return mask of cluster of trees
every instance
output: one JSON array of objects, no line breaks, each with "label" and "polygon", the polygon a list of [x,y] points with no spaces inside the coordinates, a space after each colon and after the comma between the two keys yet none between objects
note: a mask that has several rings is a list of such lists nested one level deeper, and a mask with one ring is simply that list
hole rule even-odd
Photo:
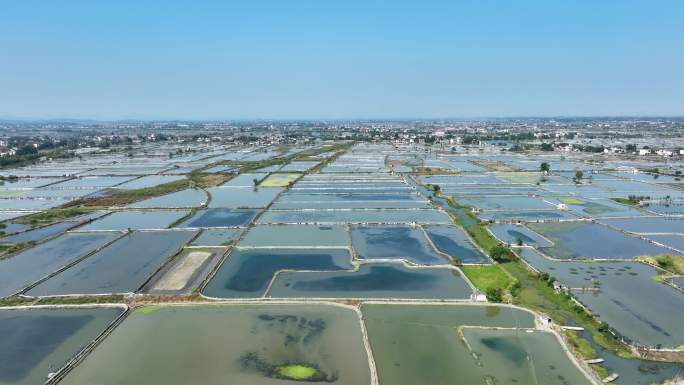
[{"label": "cluster of trees", "polygon": [[504,244],[500,243],[490,248],[490,254],[491,258],[500,263],[504,263],[513,261],[517,260],[516,255],[507,247]]}]

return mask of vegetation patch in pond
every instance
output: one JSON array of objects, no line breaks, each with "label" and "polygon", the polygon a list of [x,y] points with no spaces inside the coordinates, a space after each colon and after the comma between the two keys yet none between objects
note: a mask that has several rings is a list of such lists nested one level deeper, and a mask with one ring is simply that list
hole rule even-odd
[{"label": "vegetation patch in pond", "polygon": [[338,378],[336,374],[327,374],[321,371],[317,365],[305,362],[293,363],[289,363],[278,365],[270,363],[264,359],[260,358],[257,352],[249,352],[240,358],[240,364],[245,369],[254,369],[266,377],[287,380],[313,382],[334,382]]}]

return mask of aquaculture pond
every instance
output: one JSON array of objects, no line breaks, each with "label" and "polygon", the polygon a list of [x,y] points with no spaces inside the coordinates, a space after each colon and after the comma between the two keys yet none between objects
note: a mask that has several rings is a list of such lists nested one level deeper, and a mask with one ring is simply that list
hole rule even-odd
[{"label": "aquaculture pond", "polygon": [[354,311],[344,308],[325,305],[294,305],[222,305],[143,307],[133,313],[76,368],[61,382],[66,385],[162,384],[167,385],[201,384],[206,385],[263,385],[320,382],[330,382],[341,385],[370,385],[370,370],[357,315]]},{"label": "aquaculture pond", "polygon": [[306,298],[378,298],[433,299],[469,299],[472,292],[470,288],[457,271],[447,268],[410,268],[398,263],[375,263],[371,264],[362,264],[357,271],[327,272],[282,272],[278,274],[268,292],[267,296],[276,298],[285,297]]},{"label": "aquaculture pond", "polygon": [[221,209],[210,209],[198,210],[196,214],[178,226],[181,227],[191,228],[210,227],[233,227],[244,226],[252,222],[257,213],[257,210],[245,210]]},{"label": "aquaculture pond", "polygon": [[236,240],[241,234],[242,230],[238,229],[206,229],[202,230],[201,234],[194,239],[191,243],[192,246],[223,246],[228,244]]},{"label": "aquaculture pond", "polygon": [[9,244],[27,242],[35,242],[59,234],[77,226],[83,222],[80,221],[65,221],[37,228],[19,233],[0,239],[0,243]]},{"label": "aquaculture pond", "polygon": [[[568,357],[564,355],[560,345],[552,336],[536,331],[528,336],[524,331],[517,332],[518,338],[500,335],[494,330],[481,330],[482,335],[471,335],[467,341],[477,348],[470,351],[462,336],[463,326],[510,328],[534,328],[533,315],[527,311],[503,306],[457,305],[394,305],[364,304],[362,310],[381,384],[404,385],[427,384],[435,385],[472,384],[511,384],[577,385],[590,383],[579,375]],[[530,375],[539,375],[540,382],[528,379]],[[512,329],[509,333],[516,334]]]},{"label": "aquaculture pond", "polygon": [[645,215],[645,212],[625,205],[620,204],[608,199],[584,199],[576,197],[560,197],[549,200],[556,204],[561,203],[567,205],[568,209],[579,216],[590,218],[629,216],[640,216]]},{"label": "aquaculture pond", "polygon": [[653,279],[657,274],[657,270],[650,266],[634,262],[565,262],[548,260],[532,249],[520,250],[520,255],[539,271],[547,272],[565,286],[575,289],[572,294],[600,318],[626,337],[638,343],[650,346],[661,344],[667,348],[684,344],[684,330],[681,326],[681,321],[684,317],[684,295],[676,289]]},{"label": "aquaculture pond", "polygon": [[275,202],[270,209],[277,210],[315,209],[427,209],[431,207],[428,201],[402,200],[393,201],[387,200],[374,200],[364,201],[358,200],[356,201],[320,201],[298,202]]},{"label": "aquaculture pond", "polygon": [[450,218],[443,212],[432,210],[418,210],[414,209],[404,210],[372,210],[345,210],[337,211],[331,210],[293,211],[267,211],[259,218],[258,223],[338,223],[410,223],[414,222],[419,223],[442,223],[446,224],[451,223]]},{"label": "aquaculture pond", "polygon": [[56,372],[68,362],[71,358],[105,330],[107,326],[123,313],[124,309],[119,307],[95,307],[91,308],[62,308],[0,309],[0,385],[30,385],[43,384],[50,373]]},{"label": "aquaculture pond", "polygon": [[152,211],[132,211],[121,211],[115,212],[100,219],[90,223],[78,229],[80,231],[106,230],[147,229],[162,229],[167,228],[173,223],[191,213],[185,210],[167,211],[162,211],[158,210]]},{"label": "aquaculture pond", "polygon": [[438,250],[453,257],[457,258],[460,263],[490,263],[489,258],[485,255],[476,247],[462,228],[457,226],[437,225],[424,226],[425,231]]},{"label": "aquaculture pond", "polygon": [[306,171],[316,166],[316,165],[320,163],[319,161],[294,161],[284,166],[279,170],[282,171]]},{"label": "aquaculture pond", "polygon": [[507,211],[520,210],[548,210],[553,209],[553,207],[540,198],[525,196],[474,196],[466,198],[459,198],[458,201],[461,204],[478,208],[484,210],[503,210]]},{"label": "aquaculture pond", "polygon": [[280,196],[278,202],[285,203],[298,203],[321,202],[350,202],[359,201],[363,202],[376,201],[424,201],[423,197],[413,194],[335,194],[296,193],[295,193],[290,190]]},{"label": "aquaculture pond", "polygon": [[406,260],[418,264],[425,264],[430,265],[451,263],[447,257],[433,250],[420,227],[398,226],[372,226],[368,227],[351,227],[351,239],[358,258],[367,260],[380,259]]},{"label": "aquaculture pond", "polygon": [[517,245],[520,240],[524,245],[528,245],[540,247],[549,247],[553,244],[547,239],[526,227],[520,225],[502,224],[493,224],[489,226],[489,230],[501,241],[513,245]]},{"label": "aquaculture pond", "polygon": [[334,270],[348,270],[352,268],[349,250],[341,249],[250,249],[244,250],[234,249],[202,291],[205,296],[219,298],[233,298],[262,297],[274,276],[279,270],[321,270],[325,271]]},{"label": "aquaculture pond", "polygon": [[669,280],[676,286],[680,288],[684,289],[684,276],[677,276],[679,277],[674,277]]},{"label": "aquaculture pond", "polygon": [[212,198],[208,206],[210,208],[261,208],[265,207],[273,201],[279,193],[283,191],[283,188],[267,187],[254,188],[250,187],[215,187],[207,190]]},{"label": "aquaculture pond", "polygon": [[207,249],[197,248],[188,248],[184,250],[158,272],[154,276],[145,286],[143,290],[145,293],[168,295],[190,294],[204,279],[218,263],[227,250],[227,248],[222,248],[212,247]]},{"label": "aquaculture pond", "polygon": [[490,330],[475,328],[463,328],[462,334],[477,362],[487,372],[490,379],[496,379],[496,384],[526,384],[591,385],[592,383],[572,362],[554,335],[548,332],[524,330]]},{"label": "aquaculture pond", "polygon": [[659,235],[661,234],[655,235],[646,235],[647,238],[665,245],[680,251],[680,252],[684,252],[684,234],[669,234]]},{"label": "aquaculture pond", "polygon": [[[236,176],[222,185],[222,186],[243,187],[254,187],[260,181],[268,176],[268,173],[248,173],[242,174]],[[257,183],[254,182],[255,179]]]},{"label": "aquaculture pond", "polygon": [[491,221],[489,220],[500,221],[522,221],[526,222],[543,221],[555,221],[576,219],[577,217],[566,211],[555,210],[551,211],[537,210],[527,211],[521,210],[523,211],[481,211],[478,215],[482,220]]},{"label": "aquaculture pond", "polygon": [[644,218],[614,218],[601,220],[601,222],[630,232],[647,234],[652,233],[673,233],[684,234],[684,217],[648,217]]},{"label": "aquaculture pond", "polygon": [[107,177],[80,177],[66,180],[50,187],[63,188],[68,188],[72,187],[81,189],[86,188],[93,188],[91,189],[111,187],[133,179],[133,177],[127,176],[109,176]]},{"label": "aquaculture pond", "polygon": [[645,240],[633,237],[599,224],[587,222],[560,222],[558,223],[545,223],[541,224],[531,223],[526,225],[532,230],[544,236],[553,242],[553,246],[540,248],[544,253],[557,259],[631,259],[636,256],[645,255],[658,255],[672,253],[673,250],[658,246]]},{"label": "aquaculture pond", "polygon": [[249,229],[238,245],[242,247],[314,247],[318,248],[331,247],[339,248],[342,247],[346,248],[350,246],[350,238],[346,226],[334,225],[327,226],[307,225],[258,225]]},{"label": "aquaculture pond", "polygon": [[41,244],[8,258],[0,259],[0,297],[9,296],[15,294],[28,286],[57,271],[64,266],[116,239],[122,235],[113,233],[72,233],[66,234]]},{"label": "aquaculture pond", "polygon": [[616,373],[620,376],[612,383],[622,385],[644,385],[661,384],[666,381],[674,378],[684,373],[684,364],[680,363],[668,363],[634,359],[627,359],[619,357],[610,351],[605,349],[595,342],[591,334],[585,330],[578,333],[587,340],[596,351],[598,356],[605,360],[600,365],[607,369],[609,373]]},{"label": "aquaculture pond", "polygon": [[141,232],[132,232],[94,254],[29,290],[26,295],[35,296],[44,296],[78,294],[102,294],[135,292],[156,270],[195,236],[197,232],[177,230],[173,231]]},{"label": "aquaculture pond", "polygon": [[148,199],[127,206],[133,208],[187,208],[198,207],[207,202],[208,198],[206,193],[200,189],[186,189],[180,191]]},{"label": "aquaculture pond", "polygon": [[136,189],[148,188],[163,184],[183,180],[186,178],[184,176],[176,175],[148,175],[127,182],[116,186],[117,189],[125,189],[129,190]]}]

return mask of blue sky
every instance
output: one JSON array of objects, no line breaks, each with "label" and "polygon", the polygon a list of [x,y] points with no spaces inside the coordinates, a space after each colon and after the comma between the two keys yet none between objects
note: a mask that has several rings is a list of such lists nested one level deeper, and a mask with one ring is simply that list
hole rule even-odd
[{"label": "blue sky", "polygon": [[684,0],[573,0],[330,1],[324,0],[152,1],[4,0],[0,14],[0,117],[150,118],[214,119],[219,118],[373,118],[611,115],[684,115]]}]

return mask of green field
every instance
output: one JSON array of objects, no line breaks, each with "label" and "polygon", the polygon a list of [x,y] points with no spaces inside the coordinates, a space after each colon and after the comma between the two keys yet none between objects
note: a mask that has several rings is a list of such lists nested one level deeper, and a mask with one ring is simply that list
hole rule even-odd
[{"label": "green field", "polygon": [[484,292],[490,289],[507,289],[512,282],[511,277],[504,271],[503,271],[499,265],[485,265],[483,266],[462,266],[461,269],[471,282],[480,290]]},{"label": "green field", "polygon": [[297,173],[274,173],[276,174],[271,174],[261,182],[259,186],[264,187],[285,187],[299,178],[303,174]]},{"label": "green field", "polygon": [[582,200],[572,197],[561,197],[557,199],[564,204],[581,205],[586,203]]}]

